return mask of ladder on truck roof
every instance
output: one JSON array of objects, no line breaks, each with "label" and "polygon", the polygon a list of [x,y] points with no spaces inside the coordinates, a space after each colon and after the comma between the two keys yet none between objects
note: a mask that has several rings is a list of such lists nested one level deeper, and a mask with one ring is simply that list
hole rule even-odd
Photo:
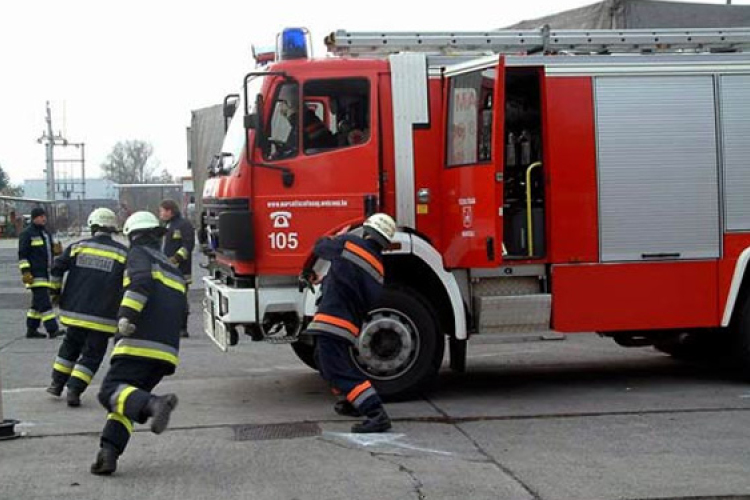
[{"label": "ladder on truck roof", "polygon": [[557,53],[564,52],[592,54],[598,53],[711,52],[740,52],[750,47],[750,28],[706,29],[678,29],[582,30],[551,30],[547,25],[537,30],[504,30],[477,32],[352,32],[340,29],[324,39],[329,52],[341,55],[385,55],[400,52],[421,52],[457,55],[472,53],[509,54]]}]

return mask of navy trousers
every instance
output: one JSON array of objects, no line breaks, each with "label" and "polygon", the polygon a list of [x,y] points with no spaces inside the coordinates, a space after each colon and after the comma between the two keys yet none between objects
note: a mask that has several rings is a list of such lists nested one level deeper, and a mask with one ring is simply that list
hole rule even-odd
[{"label": "navy trousers", "polygon": [[153,360],[134,358],[126,356],[118,356],[111,359],[110,368],[102,384],[98,397],[101,404],[109,411],[104,429],[101,438],[101,447],[109,446],[113,448],[120,454],[124,452],[133,431],[133,422],[145,423],[148,417],[144,414],[144,410],[151,397],[151,392],[164,376],[171,372],[170,368],[164,364]]},{"label": "navy trousers", "polygon": [[334,394],[349,401],[360,413],[367,414],[382,407],[382,402],[376,391],[369,380],[356,366],[352,360],[350,352],[350,343],[343,339],[325,335],[317,335],[315,355],[318,368],[323,379],[331,385]]}]

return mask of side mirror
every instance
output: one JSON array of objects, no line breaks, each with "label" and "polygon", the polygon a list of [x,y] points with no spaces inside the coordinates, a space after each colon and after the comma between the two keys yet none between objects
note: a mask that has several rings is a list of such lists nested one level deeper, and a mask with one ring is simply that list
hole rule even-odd
[{"label": "side mirror", "polygon": [[236,111],[239,100],[239,94],[229,94],[224,98],[223,109],[224,126],[225,134],[228,129],[229,122],[234,115]]}]

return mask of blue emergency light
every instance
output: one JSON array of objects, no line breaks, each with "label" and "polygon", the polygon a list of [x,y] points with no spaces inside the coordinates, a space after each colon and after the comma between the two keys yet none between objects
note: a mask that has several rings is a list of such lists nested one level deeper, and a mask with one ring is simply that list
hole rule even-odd
[{"label": "blue emergency light", "polygon": [[285,28],[277,38],[277,52],[279,60],[308,59],[311,57],[310,50],[311,45],[310,40],[310,32],[305,28]]}]

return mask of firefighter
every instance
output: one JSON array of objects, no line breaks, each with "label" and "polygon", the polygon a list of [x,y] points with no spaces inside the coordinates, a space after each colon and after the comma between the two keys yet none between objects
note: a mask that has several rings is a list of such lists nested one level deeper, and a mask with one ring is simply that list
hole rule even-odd
[{"label": "firefighter", "polygon": [[[333,392],[341,398],[333,408],[338,414],[350,416],[365,416],[365,421],[353,425],[352,432],[359,433],[384,432],[391,428],[391,422],[377,393],[371,383],[354,364],[350,355],[350,347],[356,344],[361,327],[367,313],[373,306],[382,289],[384,278],[382,251],[393,239],[396,229],[395,221],[387,214],[377,213],[367,218],[363,225],[364,233],[362,238],[345,232],[347,227],[334,237],[320,238],[314,248],[315,256],[331,262],[330,270],[322,281],[321,295],[316,313],[307,329],[307,333],[316,336],[316,360],[322,377],[331,384]],[[300,279],[314,283],[319,281],[313,270],[304,270]]]},{"label": "firefighter", "polygon": [[[166,223],[166,232],[163,239],[162,250],[172,263],[178,267],[184,278],[188,287],[192,280],[191,272],[192,268],[192,254],[195,243],[194,227],[188,219],[182,217],[179,206],[175,201],[167,199],[161,202],[159,209],[159,218]],[[185,313],[180,333],[182,337],[189,337],[187,328],[189,311],[189,307]]]},{"label": "firefighter", "polygon": [[110,367],[99,392],[99,401],[109,412],[100,442],[100,449],[90,471],[97,475],[110,475],[116,470],[118,458],[125,450],[133,429],[133,422],[144,423],[150,419],[150,430],[159,435],[168,425],[171,413],[177,405],[177,396],[173,394],[157,396],[150,393],[163,377],[174,373],[177,365],[180,339],[180,321],[186,310],[185,282],[179,271],[159,250],[160,239],[165,231],[154,214],[141,211],[131,215],[124,224],[123,232],[129,239],[131,247],[128,253],[124,281],[125,292],[118,312],[118,336],[111,356]]},{"label": "firefighter", "polygon": [[[317,115],[314,110],[305,105],[302,114],[302,132],[303,150],[333,148],[338,146],[338,141],[325,124]],[[284,101],[285,106],[281,113],[286,116],[291,128],[285,146],[287,154],[283,156],[293,156],[297,151],[297,146],[299,125],[299,100],[296,92],[289,92]]]},{"label": "firefighter", "polygon": [[[97,208],[89,215],[87,223],[93,236],[68,246],[63,254],[55,260],[51,273],[53,302],[59,302],[59,321],[68,328],[53,365],[52,381],[46,392],[59,397],[67,383],[67,404],[72,407],[80,406],[80,396],[85,391],[100,366],[107,349],[109,337],[117,332],[117,312],[121,300],[123,276],[128,248],[112,239],[112,234],[117,231],[117,215],[109,208]],[[63,277],[66,272],[67,278],[60,294]]]},{"label": "firefighter", "polygon": [[22,280],[25,286],[32,291],[32,304],[27,313],[27,325],[26,338],[47,338],[37,331],[42,322],[51,339],[59,335],[59,326],[50,299],[50,290],[52,286],[49,273],[55,256],[60,254],[62,250],[60,242],[54,242],[52,237],[45,227],[47,221],[46,214],[43,208],[37,207],[31,210],[31,224],[21,232],[19,239],[19,267],[22,274]]}]

